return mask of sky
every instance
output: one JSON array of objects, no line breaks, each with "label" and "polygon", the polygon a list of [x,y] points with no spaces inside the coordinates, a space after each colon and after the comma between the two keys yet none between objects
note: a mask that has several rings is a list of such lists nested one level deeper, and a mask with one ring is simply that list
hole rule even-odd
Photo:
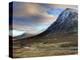
[{"label": "sky", "polygon": [[[36,35],[41,33],[47,29],[52,23],[56,21],[57,17],[59,16],[61,12],[65,10],[67,6],[66,5],[62,5],[48,4],[35,3],[31,3],[19,2],[13,2],[13,31],[12,29],[13,33],[13,36],[17,36],[23,34],[23,33]],[[70,6],[68,7],[73,8],[77,6],[72,7],[74,6]]]}]

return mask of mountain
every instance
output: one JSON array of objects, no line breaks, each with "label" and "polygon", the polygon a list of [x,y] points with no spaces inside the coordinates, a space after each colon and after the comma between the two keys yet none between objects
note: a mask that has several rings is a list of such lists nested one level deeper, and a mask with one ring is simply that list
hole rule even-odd
[{"label": "mountain", "polygon": [[[78,28],[78,15],[77,10],[69,8],[68,8],[64,10],[59,16],[56,21],[51,24],[49,28],[48,26],[48,29],[43,32],[42,33],[35,36],[29,37],[30,38],[34,37],[37,38],[43,38],[48,37],[49,39],[49,37],[54,35],[58,33],[58,34],[61,33],[59,34],[70,33],[74,33],[72,32],[77,33],[78,31],[77,32]],[[13,40],[18,39],[26,38],[27,34],[26,33],[22,35],[14,38],[15,39]],[[29,34],[28,33],[28,35],[29,35]]]},{"label": "mountain", "polygon": [[70,33],[74,32],[77,33],[78,27],[78,14],[77,10],[69,8],[68,8],[64,10],[59,16],[55,22],[51,24],[51,25],[47,30],[42,33],[38,35],[37,36],[37,37],[40,36],[44,37],[45,36],[53,35],[57,33]]},{"label": "mountain", "polygon": [[62,12],[58,18],[55,23],[54,23],[49,27],[47,31],[54,32],[68,32],[74,30],[75,27],[77,27],[78,21],[78,16],[77,12],[73,9],[68,8]]}]

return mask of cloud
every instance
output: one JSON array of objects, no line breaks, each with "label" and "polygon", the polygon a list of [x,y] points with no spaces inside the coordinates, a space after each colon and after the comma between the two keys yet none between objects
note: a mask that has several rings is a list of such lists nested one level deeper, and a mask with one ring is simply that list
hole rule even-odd
[{"label": "cloud", "polygon": [[18,2],[14,3],[13,10],[13,16],[27,16],[40,15],[47,14],[43,7],[42,8],[39,4],[29,3],[16,3]]},{"label": "cloud", "polygon": [[13,29],[26,31],[26,33],[33,34],[35,35],[36,34],[40,33],[44,31],[54,22],[55,22],[58,16],[64,9],[68,7],[72,7],[73,9],[73,6],[69,6],[65,5],[66,6],[62,5],[57,5],[53,4],[55,5],[51,4],[52,5],[45,4],[41,4],[35,3],[37,4],[33,3],[29,3],[19,2],[14,2],[13,5]]}]

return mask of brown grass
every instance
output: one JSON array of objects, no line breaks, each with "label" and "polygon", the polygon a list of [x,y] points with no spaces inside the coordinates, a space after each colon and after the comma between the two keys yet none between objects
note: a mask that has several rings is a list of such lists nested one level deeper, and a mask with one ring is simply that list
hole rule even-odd
[{"label": "brown grass", "polygon": [[[26,43],[25,45],[26,46],[20,47],[21,46],[19,42],[21,41],[16,41],[16,43],[14,43],[13,53],[13,57],[15,58],[24,57],[34,57],[45,56],[49,56],[62,55],[76,54],[78,53],[77,49],[78,50],[77,46],[78,48],[77,44],[78,46],[77,41],[77,35],[75,34],[72,34],[68,35],[62,35],[56,36],[52,38],[52,37],[48,39],[48,38],[41,39],[37,40],[39,39],[33,39],[33,40],[30,45],[29,47]],[[26,40],[24,41],[26,42]]]}]

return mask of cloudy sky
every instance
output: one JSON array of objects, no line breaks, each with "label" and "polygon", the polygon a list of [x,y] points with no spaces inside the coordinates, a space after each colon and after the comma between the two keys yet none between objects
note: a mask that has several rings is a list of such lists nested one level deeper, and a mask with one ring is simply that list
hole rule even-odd
[{"label": "cloudy sky", "polygon": [[76,8],[78,7],[74,6],[69,5],[71,6],[67,5],[61,5],[47,4],[36,3],[32,3],[18,2],[13,2],[13,30],[14,28],[13,33],[14,35],[12,36],[16,36],[24,32],[24,31],[28,34],[36,35],[44,31],[54,22],[55,22],[60,13],[66,9],[67,7],[72,8]]}]

